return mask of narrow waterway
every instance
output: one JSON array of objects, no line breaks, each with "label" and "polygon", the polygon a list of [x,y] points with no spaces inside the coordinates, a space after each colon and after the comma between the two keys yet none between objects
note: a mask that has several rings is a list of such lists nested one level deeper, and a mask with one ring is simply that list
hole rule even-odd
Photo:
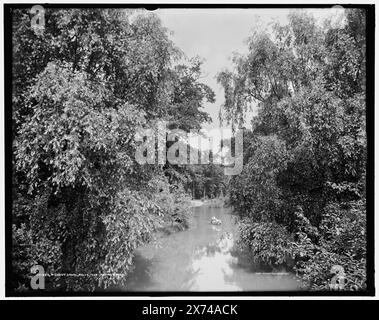
[{"label": "narrow waterway", "polygon": [[[283,272],[265,272],[249,260],[248,255],[237,249],[236,242],[237,232],[234,217],[227,208],[210,208],[201,206],[192,208],[193,212],[189,229],[165,236],[155,242],[140,248],[136,254],[134,271],[130,274],[126,291],[133,291],[279,291],[283,290],[287,291],[298,290],[299,286],[293,275]],[[213,216],[222,221],[221,225],[211,225],[210,220]]]}]

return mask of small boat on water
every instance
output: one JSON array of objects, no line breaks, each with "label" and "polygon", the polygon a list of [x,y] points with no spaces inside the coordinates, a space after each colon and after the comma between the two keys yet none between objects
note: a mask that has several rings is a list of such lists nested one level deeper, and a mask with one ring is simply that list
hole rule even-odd
[{"label": "small boat on water", "polygon": [[219,225],[223,222],[222,221],[213,216],[210,221],[211,224],[214,225]]}]

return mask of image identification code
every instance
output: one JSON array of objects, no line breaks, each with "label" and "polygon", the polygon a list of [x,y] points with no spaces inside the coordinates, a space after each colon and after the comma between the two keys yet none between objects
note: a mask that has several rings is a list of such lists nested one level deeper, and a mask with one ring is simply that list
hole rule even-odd
[{"label": "image identification code", "polygon": [[211,315],[237,315],[238,313],[237,309],[237,305],[232,305],[228,304],[222,305],[213,305],[201,304],[197,305],[191,304],[186,305],[186,308],[182,308],[170,306],[154,306],[150,303],[149,306],[144,306],[142,310],[142,315],[166,315],[170,317],[170,318],[174,317],[176,313],[180,314],[184,313],[188,315],[202,315],[206,314]]}]

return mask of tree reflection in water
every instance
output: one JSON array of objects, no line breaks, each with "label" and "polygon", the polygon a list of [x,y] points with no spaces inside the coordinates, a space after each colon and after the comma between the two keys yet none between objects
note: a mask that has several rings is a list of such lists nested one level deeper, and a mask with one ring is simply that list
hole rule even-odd
[{"label": "tree reflection in water", "polygon": [[232,280],[234,271],[233,267],[231,266],[237,262],[237,258],[231,255],[231,250],[234,244],[234,239],[232,234],[226,231],[217,242],[204,247],[198,248],[195,254],[190,269],[191,267],[196,276],[191,281],[189,285],[190,289],[196,291],[241,291],[242,289]]}]

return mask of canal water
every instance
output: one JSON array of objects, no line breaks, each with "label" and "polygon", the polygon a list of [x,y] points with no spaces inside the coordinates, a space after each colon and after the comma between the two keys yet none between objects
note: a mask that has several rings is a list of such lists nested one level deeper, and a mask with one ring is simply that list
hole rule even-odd
[{"label": "canal water", "polygon": [[[285,272],[266,272],[252,262],[248,254],[238,249],[236,243],[238,235],[234,217],[228,208],[212,208],[201,206],[192,208],[190,227],[186,230],[162,237],[156,241],[138,249],[135,258],[135,268],[129,276],[127,286],[122,290],[129,291],[288,291],[299,290],[299,284],[292,275]],[[223,222],[219,225],[213,225],[209,222],[213,216]]]}]

